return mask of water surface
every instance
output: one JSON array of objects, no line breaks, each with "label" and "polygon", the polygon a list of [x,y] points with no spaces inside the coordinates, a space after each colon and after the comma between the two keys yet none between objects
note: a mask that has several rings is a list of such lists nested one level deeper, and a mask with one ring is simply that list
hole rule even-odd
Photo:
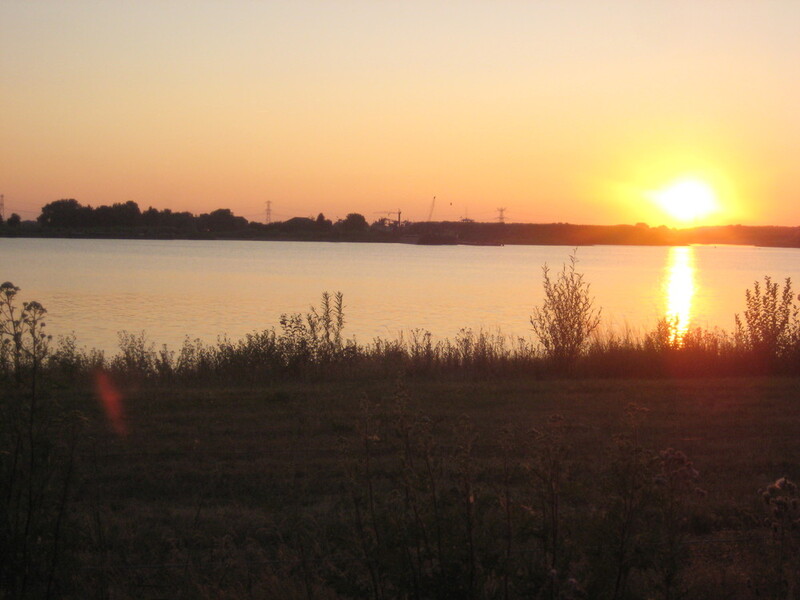
[{"label": "water surface", "polygon": [[[574,249],[562,246],[420,246],[397,244],[317,243],[289,242],[24,239],[0,238],[0,279],[22,287],[22,300],[38,299],[49,311],[48,326],[53,334],[76,332],[79,344],[115,351],[118,331],[145,332],[152,341],[177,347],[187,335],[211,343],[223,334],[235,339],[251,331],[277,326],[281,313],[300,312],[317,303],[322,291],[344,292],[348,335],[365,342],[377,336],[392,338],[415,327],[428,330],[438,337],[454,337],[461,328],[484,329],[529,338],[531,308],[542,300],[542,265],[558,271]],[[743,311],[745,289],[764,277],[800,279],[800,250],[725,246],[664,247],[594,246],[577,249],[578,268],[589,282],[606,327],[644,332],[666,315],[678,320],[683,328],[696,325],[732,329],[734,313]]]}]

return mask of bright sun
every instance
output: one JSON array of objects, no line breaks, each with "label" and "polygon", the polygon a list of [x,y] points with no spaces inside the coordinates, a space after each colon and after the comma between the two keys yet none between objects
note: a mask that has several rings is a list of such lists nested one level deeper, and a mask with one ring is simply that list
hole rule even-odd
[{"label": "bright sun", "polygon": [[709,215],[719,210],[719,202],[715,191],[710,185],[699,179],[686,178],[678,180],[664,188],[654,192],[650,195],[657,205],[673,218],[683,222],[690,222]]}]

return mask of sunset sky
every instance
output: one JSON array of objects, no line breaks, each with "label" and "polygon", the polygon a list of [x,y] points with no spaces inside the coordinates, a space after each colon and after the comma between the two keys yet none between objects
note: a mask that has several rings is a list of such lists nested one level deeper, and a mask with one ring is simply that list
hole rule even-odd
[{"label": "sunset sky", "polygon": [[5,0],[0,4],[0,193],[5,194],[6,210],[34,219],[43,204],[63,197],[94,205],[133,200],[141,205],[202,213],[224,206],[252,220],[263,220],[265,201],[271,201],[274,220],[325,213],[330,219],[361,211],[371,221],[382,211],[401,209],[405,219],[425,220],[435,195],[434,220],[493,220],[502,206],[509,221],[537,222],[682,224],[659,208],[655,198],[675,182],[689,177],[713,188],[719,210],[688,224],[726,223],[800,225],[800,2],[793,0],[652,1],[317,1],[28,2]]}]

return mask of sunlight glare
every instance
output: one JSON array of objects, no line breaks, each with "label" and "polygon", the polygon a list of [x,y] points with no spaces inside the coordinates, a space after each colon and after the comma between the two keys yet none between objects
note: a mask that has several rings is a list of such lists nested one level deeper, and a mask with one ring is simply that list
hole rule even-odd
[{"label": "sunlight glare", "polygon": [[670,344],[681,346],[683,339],[688,330],[691,313],[693,297],[695,293],[694,268],[694,257],[692,247],[670,247],[665,287],[666,301],[666,317],[670,330]]},{"label": "sunlight glare", "polygon": [[716,193],[710,185],[702,180],[691,178],[685,178],[672,183],[668,186],[651,194],[652,198],[658,206],[673,218],[682,222],[689,222],[709,215],[719,210],[719,204]]}]

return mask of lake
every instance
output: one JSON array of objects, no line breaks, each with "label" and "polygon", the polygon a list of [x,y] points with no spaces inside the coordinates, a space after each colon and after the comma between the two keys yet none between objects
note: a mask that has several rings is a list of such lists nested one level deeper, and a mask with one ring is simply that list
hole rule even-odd
[{"label": "lake", "polygon": [[[414,328],[426,329],[439,338],[453,337],[464,327],[530,338],[530,309],[542,301],[542,265],[558,271],[574,249],[563,246],[424,246],[393,244],[156,240],[0,239],[0,281],[10,281],[22,288],[21,300],[39,300],[48,310],[48,328],[53,335],[75,332],[79,345],[116,351],[118,331],[145,332],[151,341],[177,348],[186,336],[213,343],[221,334],[236,339],[251,331],[277,326],[281,314],[306,311],[326,291],[344,293],[347,335],[365,343],[375,337],[393,338]],[[669,315],[683,326],[734,328],[734,313],[744,311],[744,291],[766,275],[782,281],[786,276],[800,282],[800,250],[733,246],[649,247],[625,246],[590,246],[577,249],[578,265],[602,311],[604,327],[621,331],[626,328],[638,333],[653,328],[658,319]]]}]

